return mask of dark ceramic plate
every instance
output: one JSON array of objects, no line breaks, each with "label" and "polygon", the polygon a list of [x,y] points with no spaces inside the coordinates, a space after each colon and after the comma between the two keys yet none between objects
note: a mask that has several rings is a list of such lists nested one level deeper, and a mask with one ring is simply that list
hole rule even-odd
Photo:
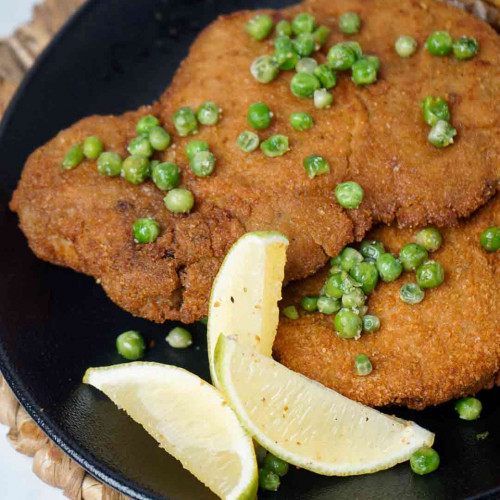
[{"label": "dark ceramic plate", "polygon": [[[163,338],[170,325],[161,326],[133,317],[113,304],[91,278],[41,262],[31,253],[7,205],[27,155],[62,129],[83,116],[95,113],[118,113],[152,101],[164,90],[197,33],[218,15],[243,8],[280,7],[287,3],[279,0],[183,0],[94,0],[83,7],[69,22],[39,60],[22,85],[6,114],[0,130],[0,277],[0,362],[2,372],[22,404],[41,427],[60,447],[94,476],[133,498],[205,499],[214,496],[169,456],[158,448],[154,440],[98,391],[80,383],[86,367],[112,364],[122,361],[115,352],[114,339],[120,331],[137,328],[157,344],[145,359],[180,365],[208,379],[205,329],[198,324],[192,326],[195,347],[179,352],[168,348]],[[414,420],[437,433],[436,447],[442,458],[440,470],[427,477],[414,476],[406,463],[375,475],[347,478],[326,478],[301,470],[291,470],[278,494],[262,494],[267,498],[299,499],[454,499],[470,497],[500,498],[500,389],[481,393],[485,413],[478,422],[461,422],[455,414],[451,403],[421,412],[394,410],[397,415]],[[477,440],[476,434],[490,431],[486,440]]]}]

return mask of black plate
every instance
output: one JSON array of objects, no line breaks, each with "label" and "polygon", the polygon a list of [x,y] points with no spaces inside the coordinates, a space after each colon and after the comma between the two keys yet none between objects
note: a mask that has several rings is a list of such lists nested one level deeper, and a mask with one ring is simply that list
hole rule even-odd
[{"label": "black plate", "polygon": [[[116,335],[125,329],[137,329],[156,344],[145,359],[180,365],[208,379],[207,357],[204,326],[192,325],[195,347],[181,352],[170,349],[163,340],[169,324],[161,326],[134,317],[113,305],[93,279],[37,260],[28,248],[24,237],[18,229],[16,217],[8,211],[7,204],[28,154],[59,131],[81,117],[94,113],[118,113],[153,101],[164,90],[196,34],[219,14],[243,8],[279,7],[291,2],[276,0],[263,1],[95,0],[83,7],[56,38],[27,77],[8,110],[0,129],[0,220],[1,224],[0,269],[0,363],[2,372],[23,406],[48,435],[66,452],[94,476],[134,498],[212,499],[211,493],[156,445],[155,441],[100,393],[80,383],[85,368],[122,362],[113,348]],[[262,494],[265,498],[308,499],[453,499],[469,497],[500,498],[500,389],[481,393],[485,413],[478,422],[461,422],[454,413],[452,403],[420,412],[396,409],[395,414],[415,421],[437,433],[436,447],[443,463],[437,472],[427,477],[414,476],[406,463],[375,475],[349,478],[326,478],[299,470],[290,471],[278,494]],[[476,434],[489,431],[488,439],[478,441]]]}]

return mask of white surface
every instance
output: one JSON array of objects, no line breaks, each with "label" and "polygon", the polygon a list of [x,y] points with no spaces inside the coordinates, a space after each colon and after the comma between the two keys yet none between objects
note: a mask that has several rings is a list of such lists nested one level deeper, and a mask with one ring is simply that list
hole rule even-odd
[{"label": "white surface", "polygon": [[[0,498],[3,500],[59,500],[64,498],[61,490],[58,490],[42,482],[31,470],[32,464],[32,459],[15,451],[8,443],[6,437],[8,428],[0,424]],[[0,0],[2,2],[7,0]]]},{"label": "white surface", "polygon": [[[6,439],[7,427],[0,425],[0,499],[5,500],[55,500],[64,498],[61,491],[51,487],[42,482],[32,471],[32,459],[16,452],[11,448]],[[16,27],[30,19],[32,7],[38,2],[34,0],[0,0],[0,38],[10,35]]]},{"label": "white surface", "polygon": [[11,34],[17,26],[28,21],[31,16],[31,11],[33,6],[41,0],[0,0],[0,37],[5,37]]}]

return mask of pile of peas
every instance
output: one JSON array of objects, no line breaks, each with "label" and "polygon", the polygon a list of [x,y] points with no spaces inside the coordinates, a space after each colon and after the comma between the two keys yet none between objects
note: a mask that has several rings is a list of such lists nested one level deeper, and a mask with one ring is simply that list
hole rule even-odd
[{"label": "pile of peas", "polygon": [[[181,171],[178,166],[170,162],[161,162],[151,159],[155,152],[166,150],[171,143],[171,136],[160,124],[156,116],[148,115],[141,118],[136,125],[137,136],[128,143],[127,149],[129,156],[124,159],[116,153],[105,151],[102,141],[96,136],[87,137],[83,143],[76,144],[65,154],[61,166],[65,170],[70,170],[79,165],[84,159],[97,160],[97,169],[100,174],[110,177],[120,176],[132,184],[138,185],[150,178],[159,190],[167,191],[164,201],[166,208],[173,213],[183,214],[190,212],[194,204],[193,194],[189,190],[178,187],[181,180]],[[214,102],[204,102],[195,113],[190,107],[184,107],[176,111],[173,117],[174,126],[180,136],[186,136],[197,132],[198,124],[207,125],[215,125],[219,120],[220,108]],[[202,141],[190,141],[186,147],[186,152],[190,162],[191,171],[197,176],[204,177],[211,175],[215,166],[215,156],[209,151],[208,144]],[[138,218],[132,228],[135,241],[142,244],[155,242],[160,233],[160,225],[153,218]]]},{"label": "pile of peas", "polygon": [[[407,304],[416,304],[422,301],[425,294],[424,289],[439,286],[444,280],[444,271],[440,263],[428,259],[428,254],[439,249],[442,243],[442,236],[433,226],[422,230],[416,235],[415,242],[404,245],[401,249],[398,257],[386,251],[382,242],[364,239],[358,250],[349,246],[344,248],[340,254],[330,260],[330,274],[318,296],[304,296],[301,301],[301,308],[308,312],[316,311],[329,315],[335,315],[333,322],[339,337],[346,339],[357,339],[363,331],[370,333],[376,332],[380,327],[380,321],[378,317],[368,314],[367,297],[375,288],[379,280],[386,282],[393,282],[405,271],[416,272],[416,283],[405,283],[400,290],[400,299]],[[361,376],[370,374],[373,368],[370,359],[364,354],[360,354],[355,357],[354,364],[355,372]],[[282,309],[283,315],[292,320],[299,319],[299,313],[296,307],[292,305]]]},{"label": "pile of peas", "polygon": [[280,485],[280,478],[286,475],[289,469],[289,464],[285,461],[268,452],[257,444],[256,454],[259,466],[259,485],[260,489],[268,491],[277,491]]},{"label": "pile of peas", "polygon": [[[319,64],[311,56],[326,43],[330,30],[327,26],[317,26],[315,17],[307,13],[299,13],[291,23],[283,19],[276,24],[274,45],[275,51],[274,56],[266,55],[259,57],[252,62],[250,69],[252,75],[259,83],[269,83],[278,77],[280,70],[297,70],[290,83],[291,92],[298,98],[313,98],[315,106],[320,109],[328,108],[333,103],[333,95],[328,91],[336,85],[336,70],[352,69],[352,79],[356,85],[367,85],[376,81],[380,63],[375,56],[363,56],[359,43],[352,41],[342,42],[331,48],[328,54],[327,64]],[[274,24],[273,19],[267,15],[258,15],[248,21],[246,29],[250,36],[259,41],[265,40],[271,34]],[[357,13],[348,12],[339,16],[338,26],[340,31],[347,35],[359,33],[361,20]]]}]

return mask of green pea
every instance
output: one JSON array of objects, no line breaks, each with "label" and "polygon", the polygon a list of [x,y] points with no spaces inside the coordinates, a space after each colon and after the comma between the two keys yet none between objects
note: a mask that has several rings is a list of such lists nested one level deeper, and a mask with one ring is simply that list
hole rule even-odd
[{"label": "green pea", "polygon": [[299,35],[303,33],[311,33],[314,31],[316,22],[314,16],[306,13],[299,13],[294,19],[292,25],[292,30],[295,35]]},{"label": "green pea", "polygon": [[161,190],[165,191],[170,190],[178,186],[180,182],[181,178],[181,172],[178,166],[172,163],[168,162],[164,162],[156,164],[152,167],[151,173],[151,177],[155,185]]},{"label": "green pea", "polygon": [[157,126],[152,128],[149,133],[149,141],[151,145],[155,150],[159,151],[163,151],[167,149],[171,142],[171,138],[169,133],[161,127]]},{"label": "green pea", "polygon": [[315,176],[330,173],[330,167],[328,161],[323,157],[319,155],[312,155],[307,157],[303,160],[303,164],[307,174],[310,179],[313,179]]},{"label": "green pea", "polygon": [[400,290],[400,299],[404,302],[412,305],[420,303],[424,299],[425,293],[416,283],[405,283]]},{"label": "green pea", "polygon": [[336,256],[331,258],[329,262],[330,264],[330,266],[340,266],[341,261],[341,257],[340,254]]},{"label": "green pea", "polygon": [[440,56],[446,56],[452,52],[453,41],[451,37],[448,32],[442,31],[436,31],[428,37],[425,45],[428,52],[433,55]]},{"label": "green pea", "polygon": [[276,474],[281,477],[287,475],[289,468],[289,464],[283,460],[277,457],[270,453],[268,453],[264,458],[262,463],[263,467],[269,470],[274,472]]},{"label": "green pea", "polygon": [[81,144],[76,144],[68,150],[68,151],[65,155],[61,164],[61,168],[65,170],[69,170],[74,168],[80,164],[84,160],[84,156],[83,149]]},{"label": "green pea", "polygon": [[297,52],[301,57],[305,57],[309,56],[315,52],[316,48],[316,44],[313,35],[309,33],[301,33],[295,38],[294,43],[294,47]]},{"label": "green pea", "polygon": [[293,42],[289,35],[281,35],[276,37],[273,43],[274,46],[276,50],[288,50],[293,48]]},{"label": "green pea", "polygon": [[444,270],[441,264],[435,261],[430,260],[420,266],[417,270],[416,277],[418,285],[422,288],[432,288],[440,285],[444,280]]},{"label": "green pea", "polygon": [[378,241],[372,240],[363,240],[360,246],[360,253],[366,258],[371,258],[375,260],[386,251],[385,250],[383,243]]},{"label": "green pea", "polygon": [[312,116],[308,113],[304,112],[295,112],[290,115],[290,122],[294,129],[298,131],[303,131],[309,129],[314,125],[314,121]]},{"label": "green pea", "polygon": [[85,157],[92,160],[97,159],[103,150],[103,143],[98,137],[94,136],[90,136],[85,139],[83,146],[83,153]]},{"label": "green pea", "polygon": [[137,360],[143,357],[145,352],[146,346],[143,338],[139,332],[131,330],[123,333],[118,336],[116,340],[116,347],[119,354],[123,357],[127,359],[132,361]]},{"label": "green pea", "polygon": [[358,14],[352,12],[348,12],[339,16],[339,28],[342,33],[349,34],[355,34],[359,32],[361,25],[361,20]]},{"label": "green pea", "polygon": [[182,188],[176,188],[169,191],[165,197],[164,200],[165,205],[168,210],[174,213],[188,213],[192,208],[194,204],[194,199],[193,195],[189,190]]},{"label": "green pea", "polygon": [[327,56],[327,60],[328,64],[332,69],[337,70],[345,70],[351,68],[357,59],[358,57],[355,51],[352,47],[345,43],[338,43],[330,48]]},{"label": "green pea", "polygon": [[290,70],[295,68],[300,58],[291,39],[287,37],[282,36],[277,38],[275,44],[276,48],[274,57],[280,69],[285,70]]},{"label": "green pea", "polygon": [[280,485],[280,479],[278,475],[274,472],[265,468],[259,468],[259,485],[260,489],[268,491],[277,491]]},{"label": "green pea", "polygon": [[315,90],[318,90],[321,86],[320,82],[316,76],[305,73],[297,73],[292,77],[290,85],[291,91],[294,96],[301,98],[308,98],[313,97]]},{"label": "green pea", "polygon": [[150,167],[149,160],[145,157],[141,155],[131,155],[125,159],[122,165],[122,170],[121,174],[124,179],[133,184],[139,184],[145,181],[148,177],[150,173]]},{"label": "green pea", "polygon": [[339,337],[347,339],[352,338],[359,336],[362,330],[362,320],[359,315],[350,309],[342,308],[336,315],[334,321],[334,325]]},{"label": "green pea", "polygon": [[276,24],[275,31],[277,36],[291,36],[292,34],[292,28],[291,23],[285,20],[281,20]]},{"label": "green pea", "polygon": [[446,147],[454,142],[453,138],[457,133],[456,129],[451,126],[448,122],[443,120],[439,120],[432,128],[428,136],[428,141],[434,146],[440,148]]},{"label": "green pea", "polygon": [[377,267],[373,262],[368,262],[364,261],[354,265],[349,272],[355,281],[362,284],[362,290],[367,294],[373,291],[377,284],[379,276],[378,272]]},{"label": "green pea", "polygon": [[322,65],[317,66],[314,71],[314,75],[317,77],[321,84],[323,88],[329,89],[335,87],[336,83],[336,74],[329,66],[325,64],[320,64]]},{"label": "green pea", "polygon": [[359,43],[359,42],[352,40],[348,40],[350,41],[339,42],[343,45],[352,49],[356,57],[356,59],[360,59],[363,55],[362,49],[360,44]]},{"label": "green pea", "polygon": [[252,63],[250,68],[250,72],[254,79],[261,83],[268,83],[274,80],[278,76],[279,72],[279,66],[273,57],[267,56],[261,56],[255,59]]},{"label": "green pea", "polygon": [[296,69],[297,73],[303,73],[314,74],[314,72],[318,65],[315,59],[306,57],[299,60],[296,65]]},{"label": "green pea", "polygon": [[337,299],[341,298],[343,294],[343,287],[342,289],[343,281],[342,275],[339,271],[339,273],[331,274],[325,283],[324,288],[324,292],[327,296],[332,298]]},{"label": "green pea", "polygon": [[380,70],[380,61],[378,57],[371,55],[363,55],[365,56],[360,56],[360,59],[365,60],[372,64],[377,72]]},{"label": "green pea", "polygon": [[403,270],[403,266],[400,260],[393,255],[389,253],[383,253],[377,258],[376,263],[377,269],[379,273],[381,280],[385,282],[391,282],[396,280],[401,274]]},{"label": "green pea", "polygon": [[190,162],[190,166],[191,170],[196,176],[201,177],[208,177],[213,173],[215,166],[216,159],[214,155],[209,151],[199,151],[191,158]]},{"label": "green pea", "polygon": [[362,290],[358,288],[354,288],[352,291],[342,296],[342,306],[346,308],[358,309],[364,305],[366,301],[366,296]]},{"label": "green pea", "polygon": [[482,410],[482,404],[477,398],[471,397],[467,397],[461,399],[456,402],[455,406],[455,410],[459,415],[460,418],[468,421],[475,420],[479,418]]},{"label": "green pea", "polygon": [[424,100],[420,104],[422,108],[423,117],[425,121],[428,125],[433,126],[440,120],[449,121],[450,119],[450,112],[447,104],[445,100],[440,97],[434,98],[431,96],[426,96]]},{"label": "green pea", "polygon": [[427,250],[420,245],[415,243],[410,243],[403,246],[400,251],[399,255],[399,259],[401,262],[405,271],[415,271],[423,262],[427,260],[428,256]]},{"label": "green pea", "polygon": [[197,132],[198,128],[197,120],[192,108],[188,107],[183,107],[178,110],[174,113],[173,120],[174,125],[177,131],[180,136],[186,136]]},{"label": "green pea", "polygon": [[335,189],[335,195],[338,202],[341,206],[347,209],[354,209],[358,208],[362,201],[364,196],[364,192],[360,185],[355,182],[350,181],[338,184]]},{"label": "green pea", "polygon": [[354,289],[363,287],[362,286],[362,284],[357,282],[357,281],[345,271],[341,271],[342,279],[341,287],[343,294],[347,294],[352,293]]},{"label": "green pea", "polygon": [[200,124],[209,126],[214,125],[219,121],[220,113],[219,106],[214,102],[208,101],[199,106],[197,113],[197,119]]},{"label": "green pea", "polygon": [[110,152],[104,152],[99,155],[97,162],[97,169],[100,174],[107,176],[116,176],[120,175],[122,167],[122,158],[118,154]]},{"label": "green pea", "polygon": [[299,318],[299,314],[296,307],[293,305],[286,307],[282,309],[282,314],[289,319],[294,320],[298,319]]},{"label": "green pea", "polygon": [[264,129],[270,126],[273,114],[270,109],[265,103],[261,102],[257,102],[251,104],[248,109],[247,114],[247,120],[250,126],[258,130]]},{"label": "green pea", "polygon": [[477,54],[479,49],[479,45],[476,39],[472,37],[462,36],[461,38],[453,42],[453,52],[456,58],[460,60],[467,60],[473,58]]},{"label": "green pea", "polygon": [[262,14],[254,17],[247,22],[246,26],[246,30],[249,35],[253,38],[258,41],[262,41],[269,35],[272,30],[273,26],[273,19],[268,15]]},{"label": "green pea", "polygon": [[252,152],[256,150],[259,146],[260,140],[257,134],[253,132],[249,131],[244,131],[238,136],[237,143],[238,145],[243,152]]},{"label": "green pea", "polygon": [[301,299],[301,306],[305,311],[309,312],[313,312],[317,310],[318,296],[306,296]]},{"label": "green pea", "polygon": [[493,226],[486,229],[481,233],[480,237],[480,241],[481,245],[486,251],[491,252],[497,252],[500,248],[500,227],[496,226]]},{"label": "green pea", "polygon": [[154,151],[148,138],[143,136],[138,136],[130,141],[127,147],[128,152],[132,155],[139,155],[148,158],[152,155]]},{"label": "green pea", "polygon": [[333,101],[333,96],[330,92],[323,88],[321,89],[315,90],[314,95],[314,104],[316,108],[320,109],[324,109],[330,107]]},{"label": "green pea", "polygon": [[319,296],[317,303],[317,308],[320,313],[331,315],[337,313],[341,308],[341,304],[339,300],[331,297],[325,296]]},{"label": "green pea", "polygon": [[192,337],[190,332],[184,328],[180,327],[174,327],[168,334],[165,339],[168,344],[173,348],[179,349],[183,349],[189,347],[192,343]]},{"label": "green pea", "polygon": [[363,262],[363,255],[352,247],[345,247],[342,251],[340,255],[340,264],[343,270],[348,272],[357,264]]},{"label": "green pea", "polygon": [[379,330],[380,328],[380,320],[377,316],[371,315],[364,315],[362,320],[363,322],[363,331],[365,331],[369,333],[373,333]]},{"label": "green pea", "polygon": [[288,137],[283,135],[277,134],[271,136],[266,140],[261,143],[260,147],[262,151],[266,156],[273,157],[283,156],[286,152],[290,151]]},{"label": "green pea", "polygon": [[373,368],[371,361],[367,355],[363,354],[355,355],[355,371],[358,376],[364,376],[368,375],[372,372]]},{"label": "green pea", "polygon": [[156,117],[151,115],[149,115],[142,117],[138,122],[136,128],[137,135],[148,134],[150,130],[154,127],[159,125],[159,121]]},{"label": "green pea", "polygon": [[136,243],[150,243],[154,242],[157,238],[160,232],[160,227],[158,223],[153,219],[149,218],[140,218],[135,221],[133,227],[133,232]]},{"label": "green pea", "polygon": [[277,49],[275,52],[275,58],[281,70],[290,70],[296,68],[297,63],[300,59],[300,57],[294,48],[289,50]]},{"label": "green pea", "polygon": [[354,62],[352,66],[352,78],[353,82],[357,85],[368,85],[374,83],[377,79],[377,73],[376,64],[368,58],[363,58]]},{"label": "green pea", "polygon": [[317,45],[317,46],[321,47],[325,44],[327,40],[331,30],[328,27],[324,26],[319,26],[312,34],[314,39]]},{"label": "green pea", "polygon": [[439,455],[437,453],[434,449],[428,447],[424,447],[414,452],[410,459],[410,465],[413,472],[419,475],[424,475],[430,473],[434,471],[439,467],[440,461]]},{"label": "green pea", "polygon": [[423,229],[416,235],[416,243],[420,245],[424,248],[429,252],[433,252],[438,250],[442,243],[442,236],[436,228],[432,227],[427,228]]},{"label": "green pea", "polygon": [[417,48],[417,41],[413,37],[409,36],[401,36],[396,39],[395,44],[395,48],[396,52],[400,57],[404,58],[408,58],[412,56],[415,52]]},{"label": "green pea", "polygon": [[187,143],[185,149],[186,154],[189,160],[190,160],[194,157],[196,153],[203,151],[209,151],[209,147],[207,142],[198,140],[192,140]]}]

